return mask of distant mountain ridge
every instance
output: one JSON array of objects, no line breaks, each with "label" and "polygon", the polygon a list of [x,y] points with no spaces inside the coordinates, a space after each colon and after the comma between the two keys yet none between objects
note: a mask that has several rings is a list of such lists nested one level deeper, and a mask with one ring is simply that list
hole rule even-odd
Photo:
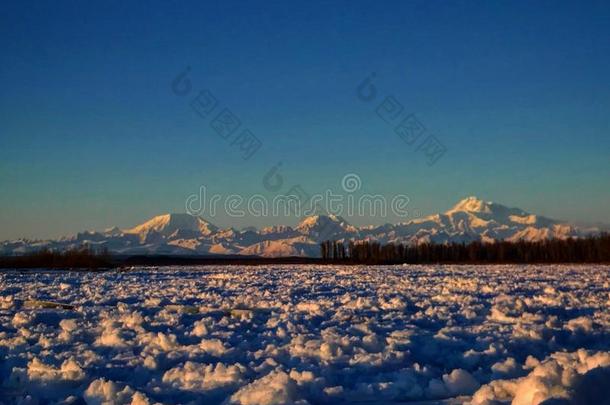
[{"label": "distant mountain ridge", "polygon": [[15,240],[0,243],[0,254],[6,255],[27,253],[45,248],[56,250],[65,250],[85,245],[98,249],[106,248],[113,254],[166,254],[183,255],[230,254],[253,255],[268,257],[295,256],[319,256],[319,242],[326,240],[368,240],[383,243],[398,243],[413,244],[427,242],[439,243],[506,240],[511,241],[525,240],[532,241],[554,238],[583,237],[599,232],[599,228],[581,228],[559,221],[529,213],[517,208],[510,208],[500,204],[484,201],[475,197],[469,197],[460,201],[448,211],[403,223],[363,227],[353,226],[340,216],[332,215],[317,215],[304,218],[297,226],[271,226],[260,230],[249,228],[241,231],[232,228],[222,229],[201,218],[185,214],[166,214],[157,216],[135,227],[123,230],[116,227],[100,232],[82,232],[72,237],[43,241]]}]

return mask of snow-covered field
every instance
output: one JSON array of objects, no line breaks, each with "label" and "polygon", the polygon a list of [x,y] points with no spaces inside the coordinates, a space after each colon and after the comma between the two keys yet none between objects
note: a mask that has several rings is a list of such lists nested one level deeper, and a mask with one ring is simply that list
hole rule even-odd
[{"label": "snow-covered field", "polygon": [[[597,404],[610,402],[610,267],[606,266],[379,266],[375,267],[303,266],[215,267],[154,269],[144,268],[122,273],[30,272],[0,272],[0,403],[144,404],[225,403],[257,404],[362,402],[489,403],[538,404],[549,398],[565,398],[548,404]],[[62,309],[41,301],[75,305],[74,309]]]}]

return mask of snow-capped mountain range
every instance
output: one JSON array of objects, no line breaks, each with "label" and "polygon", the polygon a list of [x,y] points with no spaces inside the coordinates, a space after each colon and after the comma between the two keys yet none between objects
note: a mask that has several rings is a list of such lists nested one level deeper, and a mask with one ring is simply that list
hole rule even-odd
[{"label": "snow-capped mountain range", "polygon": [[402,223],[363,227],[355,227],[339,216],[331,215],[317,215],[304,218],[296,227],[278,226],[256,229],[237,230],[232,228],[221,229],[201,218],[185,214],[170,214],[160,215],[132,228],[122,230],[115,227],[102,232],[85,231],[73,236],[56,240],[36,241],[22,239],[0,243],[0,254],[6,255],[27,253],[45,248],[63,250],[88,245],[97,249],[106,247],[113,254],[179,254],[190,255],[229,254],[252,255],[269,257],[290,256],[319,256],[319,242],[326,240],[371,240],[383,243],[401,243],[412,244],[426,242],[436,243],[507,240],[511,241],[524,240],[531,241],[554,238],[580,237],[599,232],[599,228],[580,228],[567,223],[531,214],[520,209],[481,200],[475,197],[468,197],[446,212]]}]

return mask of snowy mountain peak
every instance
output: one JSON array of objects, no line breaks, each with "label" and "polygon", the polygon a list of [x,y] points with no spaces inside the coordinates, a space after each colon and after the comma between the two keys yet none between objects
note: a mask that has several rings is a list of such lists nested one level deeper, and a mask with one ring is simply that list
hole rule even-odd
[{"label": "snowy mountain peak", "polygon": [[118,236],[122,234],[122,232],[118,227],[114,226],[105,230],[104,231],[103,233],[108,236]]},{"label": "snowy mountain peak", "polygon": [[343,218],[337,215],[330,214],[328,215],[314,215],[303,219],[297,226],[295,230],[300,233],[308,236],[314,240],[319,241],[331,239],[342,239],[353,235],[357,233],[358,229],[350,224]]},{"label": "snowy mountain peak", "polygon": [[320,227],[328,226],[329,224],[333,224],[344,229],[353,228],[345,219],[339,216],[332,214],[327,215],[315,215],[304,218],[297,226],[295,229],[302,231]]},{"label": "snowy mountain peak", "polygon": [[47,241],[29,241],[23,240],[0,242],[0,254],[8,255],[32,252],[45,248],[55,250],[67,250],[86,245],[97,249],[106,247],[111,253],[130,254],[251,254],[265,256],[297,255],[314,256],[319,254],[319,243],[328,240],[371,240],[382,244],[391,243],[417,244],[426,242],[439,243],[506,240],[511,241],[526,240],[530,241],[555,238],[582,237],[599,231],[599,229],[581,229],[566,223],[535,215],[518,208],[514,208],[468,196],[444,214],[436,214],[397,224],[355,227],[338,215],[316,215],[304,218],[295,228],[279,225],[258,230],[251,228],[240,231],[232,228],[220,229],[201,218],[185,214],[168,214],[160,215],[130,229],[123,231],[115,227],[102,232],[83,232],[71,237]]},{"label": "snowy mountain peak", "polygon": [[183,232],[187,231],[200,233],[202,235],[208,235],[215,232],[219,229],[214,225],[206,221],[201,218],[192,216],[188,214],[165,214],[156,216],[142,224],[136,226],[125,231],[125,233],[143,235],[153,231],[167,237],[179,231]]},{"label": "snowy mountain peak", "polygon": [[467,212],[488,213],[492,213],[492,208],[495,204],[491,202],[486,202],[474,196],[470,196],[458,202],[448,213],[452,212],[463,211]]}]

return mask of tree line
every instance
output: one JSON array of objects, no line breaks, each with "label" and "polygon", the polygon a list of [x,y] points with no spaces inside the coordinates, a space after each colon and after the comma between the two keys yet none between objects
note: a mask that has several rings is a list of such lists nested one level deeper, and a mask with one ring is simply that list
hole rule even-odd
[{"label": "tree line", "polygon": [[435,243],[422,243],[411,245],[390,243],[385,244],[369,241],[348,242],[338,241],[325,241],[320,244],[321,258],[326,261],[345,262],[357,264],[434,263],[578,263],[593,263],[610,262],[610,234],[603,233],[599,235],[584,238],[550,239],[538,241],[522,241],[510,242],[506,241],[433,244]]},{"label": "tree line", "polygon": [[28,268],[70,268],[93,269],[109,268],[115,266],[106,247],[97,251],[87,246],[83,246],[61,252],[45,249],[19,256],[6,256],[0,257],[0,268],[17,268],[21,269]]}]

